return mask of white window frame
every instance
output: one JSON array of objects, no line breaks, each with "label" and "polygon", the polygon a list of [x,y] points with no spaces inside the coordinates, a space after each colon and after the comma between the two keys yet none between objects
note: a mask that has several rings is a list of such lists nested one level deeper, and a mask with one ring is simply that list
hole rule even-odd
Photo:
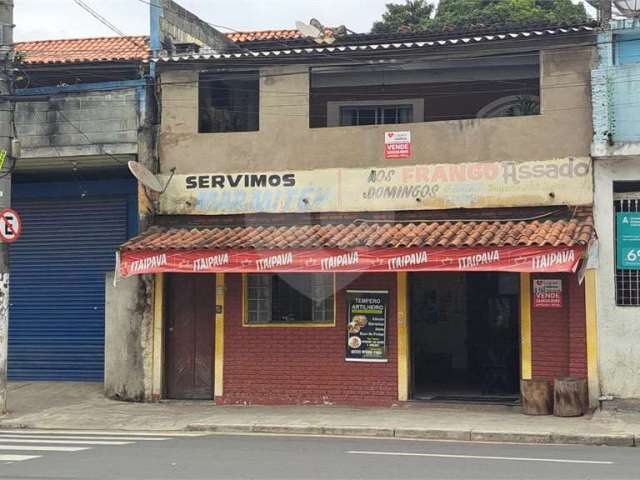
[{"label": "white window frame", "polygon": [[[331,284],[333,300],[332,308],[333,312],[332,318],[324,321],[315,321],[312,319],[308,319],[297,322],[279,322],[253,323],[249,321],[249,278],[250,273],[242,273],[243,282],[242,293],[243,297],[242,306],[242,321],[243,327],[258,328],[268,327],[289,328],[303,328],[307,327],[324,328],[332,328],[336,326],[337,304],[336,274],[327,273],[331,276]],[[271,273],[267,272],[260,275],[277,275],[277,273]]]},{"label": "white window frame", "polygon": [[[410,99],[378,100],[350,101],[327,101],[327,127],[340,127],[340,110],[344,107],[359,107],[376,106],[399,105],[411,105],[413,109],[413,123],[419,123],[424,121],[424,98],[412,98]],[[396,124],[387,124],[390,125],[398,125]]]},{"label": "white window frame", "polygon": [[[616,213],[621,212],[636,212],[640,211],[640,192],[614,192],[613,198],[614,202],[612,206],[614,213],[613,223],[614,275],[614,283],[615,301],[617,307],[640,307],[640,270],[626,270],[617,268],[617,260],[618,250]],[[617,210],[616,205],[620,201],[620,210]]]}]

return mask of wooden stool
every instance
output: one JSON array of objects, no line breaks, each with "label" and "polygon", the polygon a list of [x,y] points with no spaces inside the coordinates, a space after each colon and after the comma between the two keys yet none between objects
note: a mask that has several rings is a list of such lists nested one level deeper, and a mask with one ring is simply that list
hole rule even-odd
[{"label": "wooden stool", "polygon": [[556,379],[554,383],[554,415],[560,417],[571,417],[580,416],[584,414],[588,407],[588,398],[587,383],[586,379],[581,379],[569,377]]},{"label": "wooden stool", "polygon": [[521,380],[520,385],[522,409],[523,414],[530,415],[550,415],[553,411],[553,395],[552,386],[550,382],[546,380],[537,380],[529,379],[527,380]]}]

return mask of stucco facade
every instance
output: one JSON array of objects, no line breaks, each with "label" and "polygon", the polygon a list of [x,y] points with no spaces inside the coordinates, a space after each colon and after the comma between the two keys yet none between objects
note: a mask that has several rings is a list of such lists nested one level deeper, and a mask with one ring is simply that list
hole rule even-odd
[{"label": "stucco facade", "polygon": [[[198,70],[162,71],[161,76],[163,110],[160,140],[161,171],[166,172],[175,167],[177,173],[244,172],[292,169],[303,170],[337,167],[361,167],[390,166],[383,154],[383,136],[387,126],[309,128],[309,67],[304,65],[261,68],[260,93],[260,130],[255,132],[198,133]],[[412,132],[414,159],[404,163],[448,163],[547,160],[558,158],[589,156],[592,129],[590,105],[590,74],[594,52],[592,47],[576,47],[541,52],[541,115],[500,118],[429,122],[402,125]],[[283,98],[282,92],[291,93]]]},{"label": "stucco facade", "polygon": [[[133,356],[144,356],[135,388],[144,388],[138,399],[205,398],[228,404],[334,403],[387,405],[419,397],[412,344],[424,340],[411,332],[417,320],[442,324],[421,310],[430,293],[421,301],[410,292],[420,270],[434,283],[451,277],[412,263],[460,249],[464,255],[478,254],[466,263],[444,259],[442,271],[487,272],[487,276],[468,276],[479,287],[457,292],[472,307],[465,317],[474,346],[464,362],[458,354],[454,367],[484,383],[479,391],[486,395],[496,377],[510,378],[503,390],[517,399],[520,379],[552,379],[569,375],[591,380],[594,370],[588,341],[587,300],[593,294],[574,274],[592,232],[588,211],[592,201],[590,150],[592,126],[590,77],[595,55],[590,33],[556,43],[556,38],[522,48],[521,44],[469,48],[468,55],[535,55],[535,71],[528,77],[495,66],[498,96],[509,96],[509,90],[500,90],[503,81],[514,80],[540,94],[539,112],[460,120],[433,120],[389,126],[392,122],[363,126],[326,127],[312,123],[313,68],[326,63],[304,57],[301,61],[243,63],[204,61],[198,54],[163,58],[156,64],[161,110],[159,140],[160,178],[170,184],[162,194],[150,194],[156,208],[154,228],[121,247],[120,274],[154,274],[152,323],[145,335],[152,348],[131,349]],[[258,69],[258,130],[227,133],[201,133],[201,76]],[[345,296],[347,286],[388,296],[384,358],[364,358],[362,363],[350,361],[355,318]],[[307,278],[333,272],[333,312],[314,324],[313,314],[282,310],[272,285],[296,274]],[[427,179],[432,166],[444,166],[440,172],[474,172],[452,175],[433,203],[423,193],[403,204],[363,196],[360,188],[392,168],[422,187],[439,181]],[[188,193],[228,193],[251,199],[253,181],[261,191],[254,198],[283,198],[282,187],[338,189],[337,201],[314,205],[314,195],[301,196],[294,209],[290,199],[271,201],[265,209],[238,202],[225,211],[217,198],[198,210]],[[388,263],[388,272],[380,252],[372,272],[365,271],[366,250],[376,243],[390,255],[401,255],[390,242],[392,237],[405,247],[400,231],[433,228],[447,237]],[[523,267],[526,247],[541,248],[555,259],[574,249],[576,263],[563,269]],[[385,135],[390,130],[410,130],[412,156],[398,160],[385,158]],[[502,164],[508,162],[553,173],[543,179],[527,173],[528,184],[504,186]],[[561,285],[552,309],[536,305],[537,286],[542,279]],[[339,233],[369,223],[394,230],[390,234],[357,232],[347,235],[350,243],[337,244]],[[497,263],[511,248],[523,248],[512,271]],[[432,371],[447,363],[446,351],[422,361]],[[327,296],[307,294],[302,287],[289,296],[326,301]],[[444,337],[457,349],[467,337],[454,338],[459,328]],[[487,352],[496,351],[502,365],[490,365]],[[178,343],[179,332],[205,332]],[[574,174],[563,175],[580,163],[582,171],[578,184]],[[462,74],[477,82],[473,63]],[[218,109],[235,113],[233,100]],[[271,279],[262,291],[256,277]],[[488,239],[499,232],[507,233],[493,244]],[[577,194],[575,202],[564,196],[565,189]],[[490,179],[481,176],[485,169],[496,174]],[[393,185],[389,191],[401,191],[406,185]],[[477,326],[480,317],[487,317],[486,326]],[[468,201],[478,190],[481,201]],[[493,328],[505,329],[497,340]],[[590,386],[591,399],[600,392]],[[474,271],[481,263],[496,263]],[[513,222],[524,228],[518,235]],[[393,64],[393,53],[383,59]],[[452,224],[464,231],[454,234]],[[500,276],[508,270],[519,275]]]},{"label": "stucco facade", "polygon": [[640,399],[640,319],[640,308],[635,306],[617,306],[615,287],[616,259],[614,197],[614,182],[637,181],[640,177],[640,156],[622,159],[597,159],[594,163],[595,190],[594,217],[599,240],[597,281],[598,285],[597,291],[600,387],[603,395],[624,399],[634,398]]},{"label": "stucco facade", "polygon": [[[593,74],[593,113],[594,135],[591,149],[594,162],[594,217],[599,240],[597,260],[597,299],[600,387],[602,395],[609,399],[640,399],[640,307],[631,304],[623,306],[616,298],[616,273],[622,271],[616,269],[616,198],[616,190],[626,192],[626,198],[636,198],[638,190],[637,184],[640,180],[640,110],[638,106],[640,91],[640,30],[629,21],[611,22],[610,29],[600,34],[598,38],[599,63]],[[626,273],[632,276],[635,272]]]}]

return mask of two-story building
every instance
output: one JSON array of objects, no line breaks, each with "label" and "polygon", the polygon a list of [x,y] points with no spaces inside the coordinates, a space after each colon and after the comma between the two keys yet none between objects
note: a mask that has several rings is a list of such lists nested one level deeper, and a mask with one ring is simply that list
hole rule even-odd
[{"label": "two-story building", "polygon": [[[236,48],[209,49],[201,44],[151,59],[157,69],[161,115],[159,140],[160,180],[168,186],[162,194],[149,194],[156,212],[152,227],[119,248],[120,281],[110,294],[119,299],[112,323],[128,328],[129,341],[144,348],[122,351],[122,342],[106,346],[127,363],[127,377],[135,376],[136,398],[200,398],[228,404],[390,404],[411,399],[518,400],[520,379],[588,378],[592,397],[597,395],[593,272],[585,273],[587,251],[595,235],[591,214],[592,200],[590,73],[596,56],[594,25],[496,28],[489,31],[378,35],[347,35],[326,46],[287,31],[235,36]],[[131,388],[122,374],[105,379],[125,399]],[[134,293],[140,281],[153,282],[153,295],[140,300]]]},{"label": "two-story building", "polygon": [[102,381],[104,368],[104,275],[115,268],[114,249],[139,231],[138,186],[127,170],[127,161],[134,160],[152,166],[154,98],[146,62],[149,54],[148,37],[131,37],[30,41],[15,44],[17,98],[14,118],[15,136],[21,141],[22,151],[13,175],[12,204],[22,217],[24,227],[20,240],[10,246],[11,277],[8,374],[11,380],[51,380]]},{"label": "two-story building", "polygon": [[598,290],[597,301],[600,357],[600,376],[602,395],[618,399],[640,399],[640,309],[640,178],[640,25],[637,20],[615,20],[598,37],[599,62],[593,72],[593,113],[594,133],[592,146],[595,186],[594,217],[599,234],[598,265]]}]

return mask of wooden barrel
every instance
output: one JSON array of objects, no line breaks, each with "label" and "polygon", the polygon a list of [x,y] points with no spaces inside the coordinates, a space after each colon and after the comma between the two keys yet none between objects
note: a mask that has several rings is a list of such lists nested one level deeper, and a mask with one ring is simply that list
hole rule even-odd
[{"label": "wooden barrel", "polygon": [[554,415],[560,417],[572,417],[584,415],[588,407],[588,396],[587,383],[586,379],[568,377],[566,378],[559,378],[554,381]]},{"label": "wooden barrel", "polygon": [[522,412],[527,415],[550,415],[553,411],[553,391],[551,383],[546,380],[538,380],[528,379],[520,381]]}]

